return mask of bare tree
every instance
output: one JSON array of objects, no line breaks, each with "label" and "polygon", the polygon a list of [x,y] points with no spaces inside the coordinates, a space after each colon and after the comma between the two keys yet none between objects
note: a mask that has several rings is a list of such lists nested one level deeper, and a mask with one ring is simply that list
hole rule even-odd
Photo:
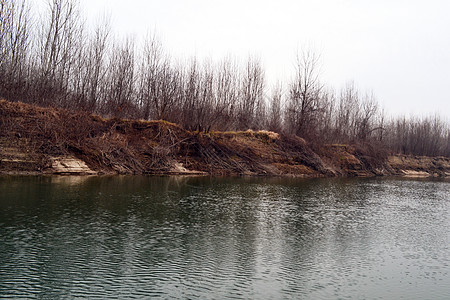
[{"label": "bare tree", "polygon": [[104,21],[95,28],[93,35],[89,38],[84,57],[80,58],[84,60],[85,71],[83,79],[83,87],[81,92],[84,94],[85,100],[85,106],[88,111],[92,112],[97,111],[99,105],[104,101],[102,93],[102,88],[106,83],[104,82],[106,74],[106,58],[108,50],[108,45],[110,33],[110,25],[108,21]]},{"label": "bare tree", "polygon": [[297,56],[296,71],[296,75],[290,87],[289,99],[287,109],[287,115],[289,126],[289,131],[303,137],[311,137],[316,121],[316,113],[319,108],[319,104],[320,94],[323,87],[319,80],[319,71],[318,69],[319,57],[311,51],[304,51],[299,55]]},{"label": "bare tree", "polygon": [[140,69],[139,80],[139,94],[138,98],[139,104],[142,110],[142,117],[145,119],[149,119],[157,114],[156,112],[160,106],[159,103],[160,99],[162,74],[163,74],[163,68],[167,68],[169,61],[168,57],[164,54],[161,42],[154,35],[146,39],[143,51],[143,56]]},{"label": "bare tree", "polygon": [[255,117],[258,108],[262,108],[265,83],[265,75],[260,60],[250,57],[248,60],[245,72],[243,75],[242,82],[240,100],[238,104],[237,121],[237,129],[246,129],[254,127]]},{"label": "bare tree", "polygon": [[334,123],[336,107],[336,97],[334,91],[331,89],[326,89],[324,88],[321,93],[319,102],[318,106],[316,131],[318,132],[318,142],[330,142],[334,141],[335,137]]},{"label": "bare tree", "polygon": [[75,66],[74,62],[77,55],[73,52],[79,50],[76,43],[82,33],[83,27],[80,22],[80,17],[78,7],[78,3],[72,0],[48,0],[48,17],[42,20],[38,38],[39,47],[38,51],[39,69],[39,77],[35,85],[37,101],[41,103],[51,102],[60,106],[68,106],[69,91],[72,71]]},{"label": "bare tree", "polygon": [[203,108],[200,108],[202,81],[202,76],[198,61],[194,58],[192,60],[183,80],[183,89],[184,89],[182,105],[182,113],[180,113],[181,121],[182,125],[186,128],[191,130],[195,130],[199,126],[196,114],[199,113],[196,111]]},{"label": "bare tree", "polygon": [[341,91],[337,107],[337,115],[335,119],[335,134],[338,141],[349,141],[356,136],[356,128],[357,126],[356,121],[359,117],[360,111],[360,100],[359,91],[355,87],[353,82],[346,85]]},{"label": "bare tree", "polygon": [[378,128],[373,128],[372,122],[377,112],[378,108],[377,101],[376,103],[373,94],[366,95],[366,99],[361,103],[361,107],[359,117],[356,121],[356,137],[358,140],[365,141],[373,131]]},{"label": "bare tree", "polygon": [[237,105],[239,98],[239,72],[235,61],[229,58],[227,58],[218,64],[217,74],[215,77],[215,90],[216,94],[215,99],[216,101],[214,113],[212,117],[212,122],[211,126],[220,130],[232,129],[232,122],[235,116],[236,105]]},{"label": "bare tree", "polygon": [[5,67],[4,64],[6,63],[9,55],[10,49],[8,43],[8,37],[12,34],[14,21],[14,17],[15,8],[13,0],[0,0],[0,66],[4,71]]},{"label": "bare tree", "polygon": [[449,156],[450,140],[449,141],[450,128],[448,123],[437,115],[424,117],[421,118],[415,117],[407,118],[403,116],[389,121],[384,127],[384,144],[396,153],[433,156]]},{"label": "bare tree", "polygon": [[268,120],[267,128],[272,131],[281,132],[283,124],[282,125],[283,95],[283,91],[282,84],[278,83],[273,89],[269,107]]},{"label": "bare tree", "polygon": [[130,117],[135,111],[134,90],[135,68],[135,58],[134,41],[128,38],[122,44],[118,44],[113,47],[108,67],[107,75],[107,85],[108,85],[105,96],[107,100],[106,105],[107,113],[115,117]]},{"label": "bare tree", "polygon": [[2,74],[0,81],[0,96],[13,100],[20,99],[26,95],[27,85],[26,78],[28,70],[28,55],[30,45],[29,26],[30,21],[29,12],[29,8],[25,0],[16,2],[12,1],[2,0],[0,3],[0,70]]}]

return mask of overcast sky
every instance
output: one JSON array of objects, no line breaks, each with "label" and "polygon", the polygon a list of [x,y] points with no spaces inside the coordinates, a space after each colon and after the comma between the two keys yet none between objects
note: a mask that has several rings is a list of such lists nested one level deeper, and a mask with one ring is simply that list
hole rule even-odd
[{"label": "overcast sky", "polygon": [[149,32],[156,32],[169,52],[176,57],[185,58],[193,55],[215,59],[230,55],[244,59],[251,55],[259,56],[264,65],[268,82],[273,83],[277,80],[287,82],[294,73],[294,63],[297,50],[305,46],[313,49],[321,55],[321,72],[323,82],[337,89],[353,80],[360,89],[373,91],[378,101],[392,114],[431,114],[438,112],[450,119],[450,1],[446,0],[276,0],[127,0],[80,0],[85,16],[94,21],[106,13],[110,16],[113,30],[120,35],[130,34],[140,39]]}]

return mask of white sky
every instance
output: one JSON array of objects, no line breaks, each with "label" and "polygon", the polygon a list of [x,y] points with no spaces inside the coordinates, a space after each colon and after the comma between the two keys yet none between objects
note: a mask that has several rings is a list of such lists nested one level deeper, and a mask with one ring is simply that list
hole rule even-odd
[{"label": "white sky", "polygon": [[220,59],[227,55],[245,59],[250,55],[257,55],[264,64],[269,85],[281,79],[285,84],[294,73],[294,63],[297,50],[306,46],[315,50],[322,58],[322,81],[338,90],[352,79],[361,90],[372,90],[380,103],[392,114],[406,114],[427,115],[437,112],[450,119],[450,1],[442,0],[247,0],[80,0],[84,13],[92,21],[105,14],[110,14],[113,31],[119,34],[130,34],[138,38],[144,37],[148,32],[155,32],[169,53],[178,58],[187,58],[193,55],[202,58]]}]

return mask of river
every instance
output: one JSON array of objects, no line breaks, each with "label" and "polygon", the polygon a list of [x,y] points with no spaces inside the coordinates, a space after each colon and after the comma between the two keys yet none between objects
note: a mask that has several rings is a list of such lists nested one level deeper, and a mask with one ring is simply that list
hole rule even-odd
[{"label": "river", "polygon": [[176,177],[119,176],[91,177],[20,177],[2,176],[0,180],[0,298],[97,298],[128,299],[132,298],[193,299],[448,299],[450,292],[450,182],[443,180],[415,180],[380,178],[330,179]]}]

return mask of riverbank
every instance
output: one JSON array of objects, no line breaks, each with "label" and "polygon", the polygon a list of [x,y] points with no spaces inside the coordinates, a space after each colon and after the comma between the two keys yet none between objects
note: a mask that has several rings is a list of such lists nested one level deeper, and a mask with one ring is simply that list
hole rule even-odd
[{"label": "riverbank", "polygon": [[220,175],[254,175],[313,177],[352,176],[389,176],[450,177],[450,159],[443,157],[417,157],[401,155],[391,155],[375,145],[311,145],[301,138],[264,131],[222,132],[203,133],[186,131],[175,124],[162,121],[153,121],[106,119],[85,113],[76,113],[60,109],[46,108],[0,100],[0,173],[6,174],[171,174]]}]

